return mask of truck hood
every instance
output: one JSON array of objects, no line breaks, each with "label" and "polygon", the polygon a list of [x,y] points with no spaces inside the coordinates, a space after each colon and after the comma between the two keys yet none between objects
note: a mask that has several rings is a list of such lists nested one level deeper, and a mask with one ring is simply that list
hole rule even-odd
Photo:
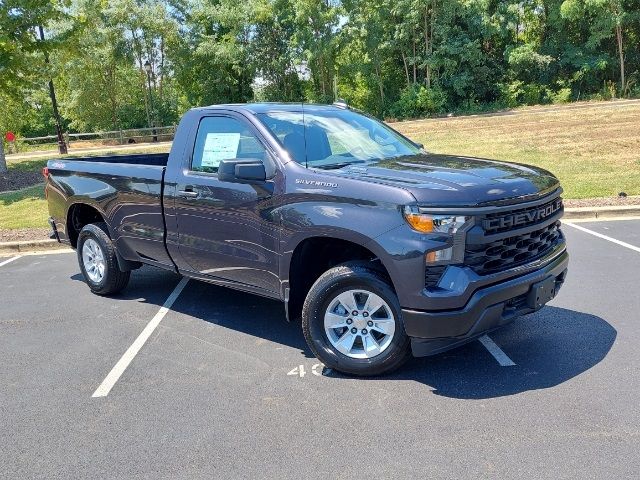
[{"label": "truck hood", "polygon": [[338,170],[323,170],[339,176],[346,176],[366,181],[396,186],[410,191],[419,204],[439,206],[475,206],[484,204],[507,203],[515,203],[543,196],[560,187],[557,178],[545,170],[534,167],[476,158],[425,153],[416,155],[370,162],[363,164],[354,164]]}]

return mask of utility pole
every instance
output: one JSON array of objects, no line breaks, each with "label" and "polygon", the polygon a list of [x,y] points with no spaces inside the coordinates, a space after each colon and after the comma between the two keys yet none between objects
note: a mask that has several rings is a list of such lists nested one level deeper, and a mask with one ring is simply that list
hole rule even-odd
[{"label": "utility pole", "polygon": [[[48,83],[49,90],[53,111],[56,128],[59,152],[61,154],[67,154],[68,152],[66,143],[64,139],[58,107],[53,80],[51,78]],[[42,26],[38,26],[39,35],[41,42],[45,40],[44,32]],[[50,63],[48,52],[44,50],[45,65],[46,63],[47,67]]]}]

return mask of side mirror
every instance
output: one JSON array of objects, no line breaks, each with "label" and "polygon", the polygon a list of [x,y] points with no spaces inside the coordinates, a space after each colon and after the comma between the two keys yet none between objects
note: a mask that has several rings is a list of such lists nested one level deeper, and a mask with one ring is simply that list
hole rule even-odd
[{"label": "side mirror", "polygon": [[419,148],[422,149],[424,149],[424,144],[416,142],[413,143]]},{"label": "side mirror", "polygon": [[267,174],[264,162],[262,160],[254,158],[238,158],[234,159],[221,160],[218,169],[218,179],[225,182],[246,183],[258,183],[266,181]]}]

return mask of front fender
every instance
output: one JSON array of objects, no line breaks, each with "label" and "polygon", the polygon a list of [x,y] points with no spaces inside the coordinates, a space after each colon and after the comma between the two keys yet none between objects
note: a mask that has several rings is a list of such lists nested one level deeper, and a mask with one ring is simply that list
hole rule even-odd
[{"label": "front fender", "polygon": [[411,296],[424,289],[425,275],[424,252],[442,247],[442,242],[415,231],[406,223],[397,205],[386,204],[364,205],[345,202],[337,202],[334,197],[332,201],[306,202],[302,204],[291,204],[281,208],[282,225],[280,275],[282,282],[282,295],[286,299],[286,291],[289,286],[289,276],[292,258],[297,247],[305,240],[312,238],[322,238],[343,240],[360,245],[370,250],[386,269],[400,300],[401,304]]}]

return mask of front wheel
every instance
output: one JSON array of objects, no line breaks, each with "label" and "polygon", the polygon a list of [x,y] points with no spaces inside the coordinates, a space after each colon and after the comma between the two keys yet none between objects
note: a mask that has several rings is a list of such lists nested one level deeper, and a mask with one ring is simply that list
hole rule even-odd
[{"label": "front wheel", "polygon": [[107,233],[107,226],[103,222],[87,225],[82,229],[79,235],[77,246],[78,261],[85,280],[92,292],[101,295],[115,294],[125,288],[129,281],[130,271],[121,271],[118,264],[116,252],[112,242]]},{"label": "front wheel", "polygon": [[378,375],[389,372],[401,366],[410,356],[410,342],[404,330],[401,317],[401,311],[396,294],[382,275],[372,268],[361,264],[345,264],[328,270],[317,280],[310,290],[303,306],[302,319],[303,331],[308,344],[316,356],[328,367],[345,373],[362,376]]}]

